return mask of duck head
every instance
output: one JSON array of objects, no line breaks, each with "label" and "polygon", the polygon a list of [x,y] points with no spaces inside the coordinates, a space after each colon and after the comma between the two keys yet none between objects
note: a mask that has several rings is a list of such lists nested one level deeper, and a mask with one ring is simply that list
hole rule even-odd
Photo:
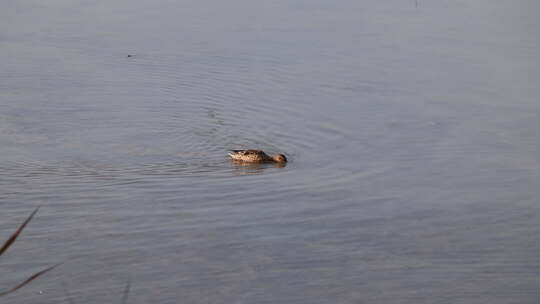
[{"label": "duck head", "polygon": [[272,156],[272,160],[278,163],[286,163],[287,161],[287,159],[285,155],[281,154],[275,154],[277,155]]}]

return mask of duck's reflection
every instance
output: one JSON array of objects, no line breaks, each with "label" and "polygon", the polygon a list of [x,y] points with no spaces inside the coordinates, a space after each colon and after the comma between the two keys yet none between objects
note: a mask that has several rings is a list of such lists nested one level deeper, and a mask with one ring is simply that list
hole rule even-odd
[{"label": "duck's reflection", "polygon": [[260,174],[265,170],[271,168],[282,168],[286,167],[287,163],[265,162],[247,162],[243,161],[231,160],[231,164],[234,170],[234,174],[238,175],[255,174]]}]

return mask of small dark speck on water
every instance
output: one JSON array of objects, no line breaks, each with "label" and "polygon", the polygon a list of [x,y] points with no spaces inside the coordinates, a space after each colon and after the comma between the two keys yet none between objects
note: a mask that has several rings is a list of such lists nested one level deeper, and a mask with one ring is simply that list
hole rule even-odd
[{"label": "small dark speck on water", "polygon": [[128,58],[133,57],[135,55],[128,54],[127,57]]}]

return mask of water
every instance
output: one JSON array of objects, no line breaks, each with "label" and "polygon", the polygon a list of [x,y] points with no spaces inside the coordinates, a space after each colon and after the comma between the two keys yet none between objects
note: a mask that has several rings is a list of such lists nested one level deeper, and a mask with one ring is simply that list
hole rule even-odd
[{"label": "water", "polygon": [[[127,303],[538,303],[540,296],[540,204],[540,122],[540,25],[538,1],[336,1],[165,1],[5,1],[0,14],[0,236],[5,240],[36,206],[42,207],[21,237],[0,260],[2,290],[47,266],[63,261],[63,265],[3,299],[2,303],[120,303],[126,282],[132,282]],[[238,166],[227,161],[227,149],[259,148],[271,153],[285,153],[291,161],[285,166]]]}]

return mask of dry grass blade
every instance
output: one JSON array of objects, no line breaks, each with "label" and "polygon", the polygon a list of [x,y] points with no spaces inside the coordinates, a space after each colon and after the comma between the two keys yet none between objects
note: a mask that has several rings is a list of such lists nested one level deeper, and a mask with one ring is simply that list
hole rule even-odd
[{"label": "dry grass blade", "polygon": [[38,206],[31,214],[15,232],[10,237],[4,244],[0,249],[0,256],[13,244],[19,235],[30,221],[40,208]]},{"label": "dry grass blade", "polygon": [[0,297],[3,296],[4,296],[17,290],[29,283],[40,276],[53,269],[60,265],[61,264],[57,264],[52,266],[38,272],[31,276],[21,283],[10,289],[6,291],[0,292]]},{"label": "dry grass blade", "polygon": [[131,283],[129,280],[126,284],[126,287],[125,287],[122,299],[121,304],[126,304],[127,302],[128,297],[130,289]]}]

